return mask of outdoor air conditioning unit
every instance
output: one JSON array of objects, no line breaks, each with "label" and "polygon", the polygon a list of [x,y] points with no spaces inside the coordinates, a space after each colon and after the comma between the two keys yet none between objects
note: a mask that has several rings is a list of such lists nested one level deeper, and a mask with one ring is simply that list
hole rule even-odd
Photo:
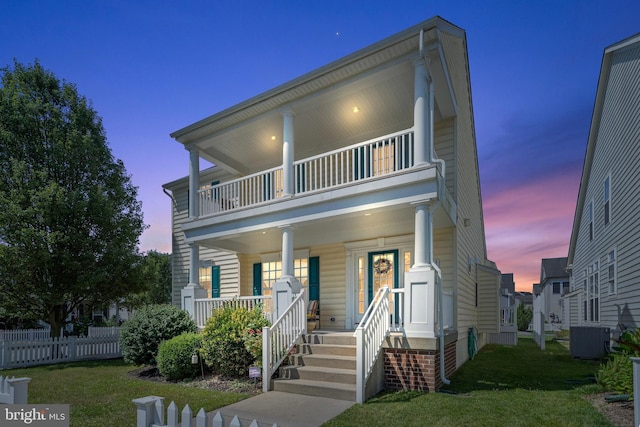
[{"label": "outdoor air conditioning unit", "polygon": [[574,326],[570,328],[570,352],[573,358],[588,359],[597,359],[601,357],[609,351],[610,339],[610,328],[585,326]]}]

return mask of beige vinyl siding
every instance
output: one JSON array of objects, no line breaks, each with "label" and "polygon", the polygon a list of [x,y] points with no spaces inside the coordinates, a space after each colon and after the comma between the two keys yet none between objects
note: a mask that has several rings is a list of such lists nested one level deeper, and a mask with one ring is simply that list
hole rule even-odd
[{"label": "beige vinyl siding", "polygon": [[181,307],[181,289],[185,287],[189,281],[189,249],[188,245],[184,243],[184,235],[181,230],[180,225],[185,222],[188,216],[188,204],[186,188],[173,190],[172,205],[172,304]]},{"label": "beige vinyl siding", "polygon": [[480,333],[495,333],[499,332],[499,312],[500,314],[499,293],[501,275],[499,271],[494,269],[483,266],[478,266],[478,322],[477,326]]},{"label": "beige vinyl siding", "polygon": [[454,130],[455,122],[453,118],[451,119],[443,120],[435,123],[434,130],[434,149],[436,157],[445,161],[446,163],[445,179],[447,188],[455,199],[455,179],[456,165],[454,161]]},{"label": "beige vinyl siding", "polygon": [[239,254],[240,266],[240,290],[242,296],[253,296],[253,264],[261,262],[260,256],[256,254]]},{"label": "beige vinyl siding", "polygon": [[[600,320],[599,325],[615,329],[619,322],[633,328],[639,324],[640,293],[637,285],[640,281],[640,268],[637,260],[640,259],[640,222],[637,217],[640,204],[640,143],[640,85],[637,80],[640,73],[640,44],[613,53],[595,146],[590,173],[588,180],[584,207],[577,236],[573,267],[575,289],[582,289],[582,273],[595,259],[600,261]],[[608,294],[608,252],[616,248],[617,292],[614,296]],[[604,181],[606,176],[611,176],[610,223],[605,225],[604,218]],[[589,203],[594,200],[594,240],[589,241]],[[578,319],[578,324],[584,324],[582,313]]]},{"label": "beige vinyl siding", "polygon": [[[190,247],[184,240],[184,235],[180,226],[188,220],[188,179],[184,178],[171,188],[172,226],[172,304],[181,307],[181,291],[189,282]],[[214,264],[220,266],[221,292],[222,297],[235,296],[239,294],[239,263],[237,255],[230,252],[207,248],[200,246],[200,260],[212,260]],[[203,185],[218,179],[208,175],[200,180]]]},{"label": "beige vinyl siding", "polygon": [[[344,329],[345,325],[346,311],[346,252],[343,244],[338,244],[317,246],[310,248],[310,257],[318,256],[320,264],[320,300],[319,304],[320,308],[320,329]],[[331,322],[331,318],[335,318],[335,321]]]},{"label": "beige vinyl siding", "polygon": [[[468,359],[467,345],[469,328],[478,326],[478,309],[476,305],[476,261],[481,265],[485,264],[486,254],[485,239],[474,125],[472,114],[471,91],[469,84],[469,73],[464,40],[442,33],[442,41],[446,52],[450,52],[446,59],[454,88],[459,113],[454,120],[454,155],[455,159],[454,196],[457,206],[458,223],[456,228],[455,249],[457,264],[455,276],[457,303],[457,328],[459,335],[457,346],[457,367]],[[492,283],[483,283],[482,294],[493,293]],[[469,257],[472,263],[471,274],[468,269]],[[464,221],[465,217],[470,220],[469,226],[465,226]]]}]

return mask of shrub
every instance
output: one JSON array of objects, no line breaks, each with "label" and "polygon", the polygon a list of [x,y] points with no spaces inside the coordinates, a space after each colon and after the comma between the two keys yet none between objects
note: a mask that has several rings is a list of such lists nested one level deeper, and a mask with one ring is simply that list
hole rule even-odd
[{"label": "shrub", "polygon": [[600,366],[596,375],[596,379],[597,383],[607,390],[614,391],[621,394],[633,394],[633,364],[628,353],[614,353],[610,354],[608,360]]},{"label": "shrub", "polygon": [[200,372],[201,368],[199,363],[195,365],[191,364],[192,355],[200,351],[202,336],[196,333],[184,333],[169,340],[162,342],[159,347],[158,354],[156,358],[158,370],[167,380],[179,380],[196,377]]},{"label": "shrub", "polygon": [[519,331],[527,331],[531,322],[533,318],[533,311],[528,307],[521,303],[517,307],[517,327]]},{"label": "shrub", "polygon": [[[261,331],[264,326],[268,326],[269,322],[264,318],[261,307],[257,307],[252,310],[244,308],[236,308],[226,305],[225,307],[215,310],[207,322],[203,331],[202,351],[205,362],[214,372],[233,377],[243,376],[247,375],[249,366],[256,362],[258,350],[250,352],[245,344],[249,330]],[[249,348],[257,348],[255,339],[250,343]],[[261,344],[260,346],[260,361],[261,359]]]},{"label": "shrub", "polygon": [[197,328],[187,312],[170,305],[148,305],[137,311],[132,319],[126,322],[123,326],[120,333],[120,342],[125,362],[137,365],[155,365],[159,344],[163,341],[168,340],[185,332],[196,332]]}]

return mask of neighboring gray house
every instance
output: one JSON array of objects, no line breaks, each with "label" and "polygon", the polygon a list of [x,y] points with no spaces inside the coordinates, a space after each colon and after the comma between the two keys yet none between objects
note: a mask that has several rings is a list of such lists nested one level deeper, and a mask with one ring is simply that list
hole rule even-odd
[{"label": "neighboring gray house", "polygon": [[518,291],[514,293],[514,298],[520,302],[520,304],[522,304],[531,309],[532,309],[533,301],[533,294],[530,292],[522,291]]},{"label": "neighboring gray house", "polygon": [[542,259],[541,264],[540,283],[538,286],[539,291],[534,293],[534,299],[541,298],[540,304],[547,323],[559,325],[562,321],[562,313],[561,296],[565,293],[569,291],[569,275],[566,270],[567,260],[566,256],[561,258],[550,258]]},{"label": "neighboring gray house", "polygon": [[640,216],[638,212],[640,202],[640,33],[605,48],[602,62],[579,191],[568,255],[568,267],[571,273],[571,292],[564,297],[565,306],[569,309],[568,322],[571,326],[588,326],[610,328],[614,336],[623,329],[637,329],[640,316]]}]

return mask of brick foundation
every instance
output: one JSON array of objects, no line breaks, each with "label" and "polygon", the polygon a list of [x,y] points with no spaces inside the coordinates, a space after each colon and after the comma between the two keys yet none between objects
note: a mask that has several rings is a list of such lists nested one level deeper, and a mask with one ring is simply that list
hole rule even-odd
[{"label": "brick foundation", "polygon": [[[419,350],[400,348],[384,348],[385,388],[393,390],[435,391],[442,386],[440,375],[440,350]],[[456,369],[456,343],[453,342],[445,346],[445,372],[447,377],[454,373]]]}]

